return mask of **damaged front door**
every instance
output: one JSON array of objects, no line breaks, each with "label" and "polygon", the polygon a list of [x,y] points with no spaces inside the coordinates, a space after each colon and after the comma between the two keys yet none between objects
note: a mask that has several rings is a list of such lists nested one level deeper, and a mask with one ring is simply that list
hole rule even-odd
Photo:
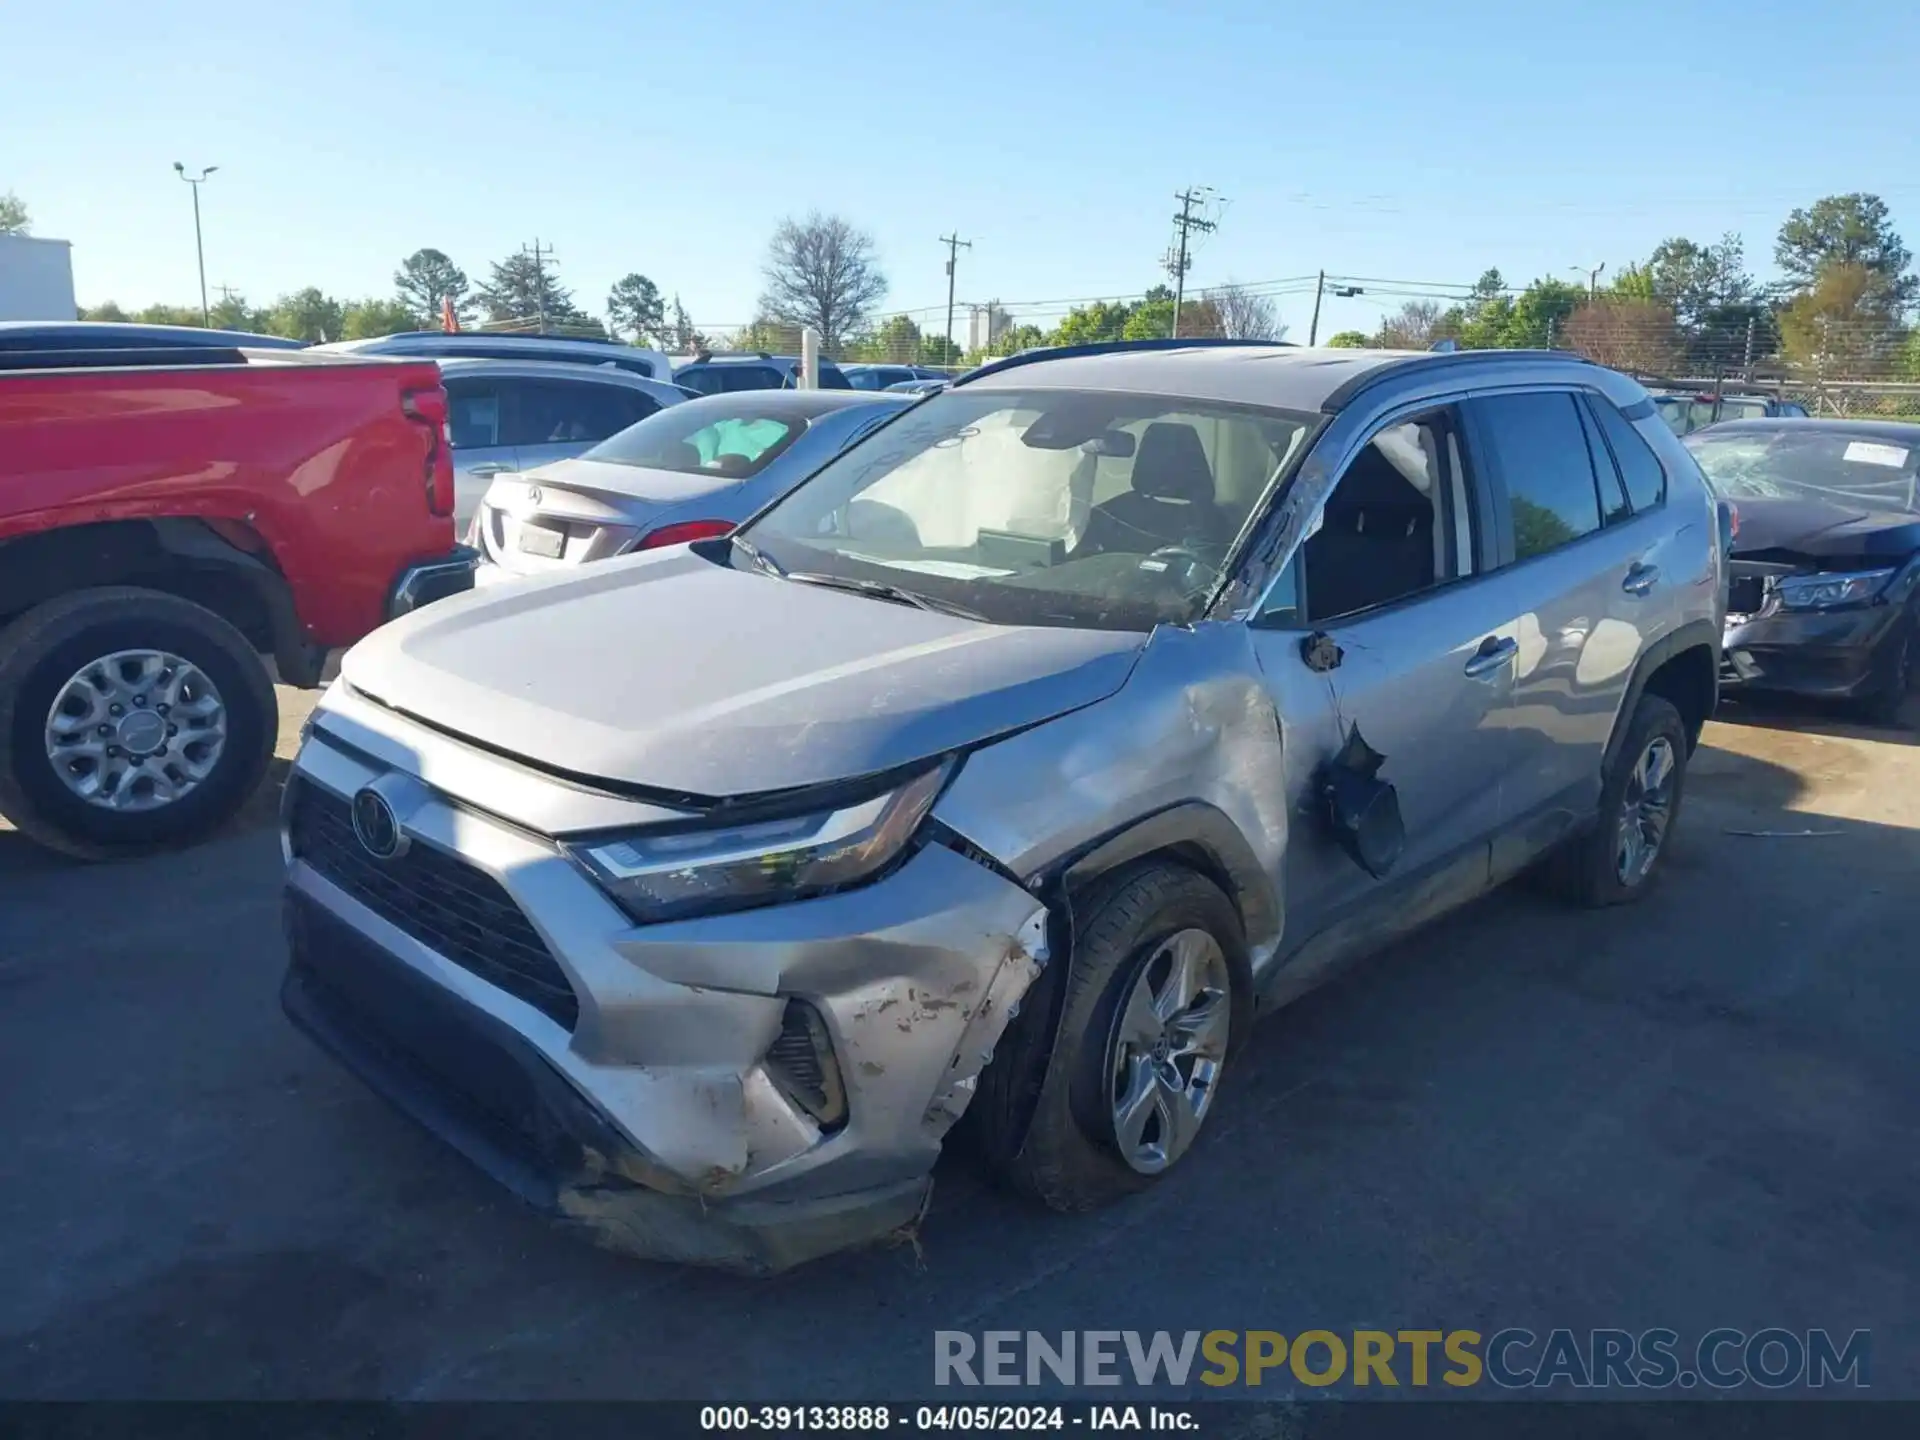
[{"label": "damaged front door", "polygon": [[[1479,509],[1451,408],[1392,423],[1377,432],[1344,469],[1315,528],[1280,577],[1252,625],[1255,650],[1283,720],[1289,796],[1296,816],[1285,874],[1288,945],[1309,969],[1372,945],[1476,894],[1489,883],[1488,846],[1504,815],[1502,789],[1517,621],[1507,581],[1481,561]],[[1362,858],[1350,835],[1344,847],[1330,822],[1327,780],[1343,751],[1393,789],[1404,840],[1383,866],[1379,849]],[[1368,803],[1366,791],[1349,782],[1337,788],[1348,805]],[[1375,825],[1392,823],[1391,805],[1374,812]]]}]

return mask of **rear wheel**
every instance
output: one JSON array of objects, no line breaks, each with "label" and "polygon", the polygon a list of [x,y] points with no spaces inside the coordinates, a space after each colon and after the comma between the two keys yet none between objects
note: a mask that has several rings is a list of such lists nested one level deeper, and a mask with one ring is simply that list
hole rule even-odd
[{"label": "rear wheel", "polygon": [[[991,1167],[1012,1185],[1059,1211],[1094,1209],[1152,1184],[1187,1155],[1214,1109],[1243,997],[1233,979],[1244,963],[1244,939],[1237,912],[1219,887],[1178,865],[1150,865],[1121,877],[1091,899],[1064,977],[1067,989],[1056,1008],[1035,994],[1009,1029],[969,1114]],[[1049,1046],[1048,1025],[1057,1007],[1058,1023]]]},{"label": "rear wheel", "polygon": [[193,840],[225,822],[247,801],[264,773],[277,737],[277,709],[271,683],[244,635],[202,606],[159,592],[117,586],[65,596],[30,611],[0,633],[0,811],[31,839],[88,861],[131,855]]}]

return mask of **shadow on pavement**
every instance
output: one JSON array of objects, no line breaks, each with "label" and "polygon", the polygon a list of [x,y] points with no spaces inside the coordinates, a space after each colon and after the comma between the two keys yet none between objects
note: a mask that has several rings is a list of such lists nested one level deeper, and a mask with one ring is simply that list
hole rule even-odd
[{"label": "shadow on pavement", "polygon": [[1874,725],[1862,719],[1841,703],[1785,694],[1726,692],[1713,718],[1723,723],[1768,728],[1901,745],[1920,746],[1920,731],[1915,728],[1920,719],[1920,700],[1910,699],[1903,713],[1903,723],[1898,726]]}]

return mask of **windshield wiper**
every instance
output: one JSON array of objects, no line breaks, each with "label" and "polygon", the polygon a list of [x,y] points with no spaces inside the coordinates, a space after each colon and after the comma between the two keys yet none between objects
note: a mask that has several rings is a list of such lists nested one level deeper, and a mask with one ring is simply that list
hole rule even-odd
[{"label": "windshield wiper", "polygon": [[954,602],[928,595],[885,582],[809,572],[791,572],[783,577],[791,581],[836,589],[970,620],[985,622],[987,618],[979,612]]},{"label": "windshield wiper", "polygon": [[732,545],[738,549],[757,569],[777,577],[786,578],[787,572],[751,542],[736,533],[730,537]]}]

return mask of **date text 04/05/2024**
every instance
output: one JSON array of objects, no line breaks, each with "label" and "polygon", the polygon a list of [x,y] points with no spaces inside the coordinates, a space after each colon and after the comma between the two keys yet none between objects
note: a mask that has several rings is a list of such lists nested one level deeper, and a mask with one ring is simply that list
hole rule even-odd
[{"label": "date text 04/05/2024", "polygon": [[923,1432],[997,1432],[1086,1430],[1191,1432],[1199,1428],[1192,1413],[1178,1408],[1134,1405],[963,1405],[902,1406],[880,1405],[778,1405],[702,1407],[699,1423],[702,1431],[773,1434],[808,1431],[869,1434],[896,1429]]}]

